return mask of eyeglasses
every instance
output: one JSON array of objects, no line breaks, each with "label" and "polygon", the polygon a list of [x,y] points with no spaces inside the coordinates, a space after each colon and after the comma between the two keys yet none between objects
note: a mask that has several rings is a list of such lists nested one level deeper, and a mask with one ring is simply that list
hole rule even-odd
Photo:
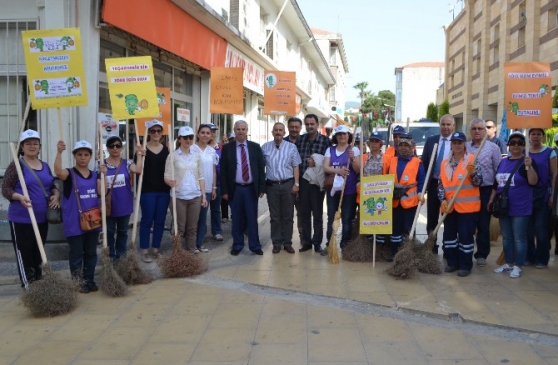
[{"label": "eyeglasses", "polygon": [[521,141],[509,141],[508,144],[508,146],[525,146],[525,142]]},{"label": "eyeglasses", "polygon": [[161,134],[163,130],[161,129],[150,129],[149,132],[151,134]]},{"label": "eyeglasses", "polygon": [[496,126],[488,125],[486,127],[487,129],[491,129],[495,127]]},{"label": "eyeglasses", "polygon": [[111,144],[107,146],[110,149],[115,149],[113,148],[119,149],[123,147],[123,145],[121,144]]},{"label": "eyeglasses", "polygon": [[180,137],[186,140],[193,140],[194,136],[193,135],[190,135],[186,136],[182,136]]},{"label": "eyeglasses", "polygon": [[486,128],[478,127],[473,127],[475,128],[471,128],[471,130],[476,131],[481,131],[485,129]]}]

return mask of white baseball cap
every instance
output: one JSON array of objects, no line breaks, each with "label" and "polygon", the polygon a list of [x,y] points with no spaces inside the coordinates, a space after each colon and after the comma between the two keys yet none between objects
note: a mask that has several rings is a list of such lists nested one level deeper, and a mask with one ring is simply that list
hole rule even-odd
[{"label": "white baseball cap", "polygon": [[194,135],[194,131],[191,127],[187,126],[183,126],[182,128],[181,126],[178,132],[178,137],[183,137],[192,135],[192,136]]},{"label": "white baseball cap", "polygon": [[21,134],[20,138],[20,142],[23,142],[28,139],[39,139],[40,141],[40,136],[37,131],[29,129],[28,129]]},{"label": "white baseball cap", "polygon": [[72,151],[72,153],[80,149],[86,149],[90,150],[91,154],[93,151],[92,146],[88,141],[82,140],[77,142],[76,142]]},{"label": "white baseball cap", "polygon": [[155,119],[154,120],[146,122],[145,125],[146,128],[149,129],[155,126],[161,126],[159,127],[164,128],[164,124],[160,121]]},{"label": "white baseball cap", "polygon": [[335,128],[335,133],[351,133],[350,129],[347,126],[343,125],[339,125],[339,126]]}]

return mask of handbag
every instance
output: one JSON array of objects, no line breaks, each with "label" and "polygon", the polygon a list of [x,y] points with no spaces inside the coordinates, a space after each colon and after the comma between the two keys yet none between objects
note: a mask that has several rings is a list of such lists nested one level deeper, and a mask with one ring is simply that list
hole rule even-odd
[{"label": "handbag", "polygon": [[490,214],[496,218],[499,218],[507,216],[509,211],[509,198],[508,194],[512,178],[523,163],[523,159],[520,159],[516,164],[511,172],[501,193],[497,193],[490,207]]},{"label": "handbag", "polygon": [[326,174],[325,177],[323,186],[323,190],[330,191],[333,187],[334,180],[335,178],[335,174]]},{"label": "handbag", "polygon": [[[119,171],[121,166],[124,159],[121,159],[114,176],[109,190],[108,191],[105,195],[105,206],[106,216],[109,217],[111,216],[111,211],[112,193],[118,172]],[[106,160],[105,163],[106,165]]]},{"label": "handbag", "polygon": [[95,207],[90,209],[86,211],[82,211],[79,192],[76,181],[75,176],[75,172],[71,169],[74,187],[74,192],[76,196],[76,200],[78,205],[78,210],[80,214],[80,226],[81,230],[86,231],[90,231],[102,227],[102,218],[101,211],[99,207]]},{"label": "handbag", "polygon": [[45,188],[42,182],[34,170],[27,163],[23,158],[20,158],[20,163],[24,164],[27,168],[32,174],[38,182],[42,190],[46,200],[47,204],[47,222],[51,224],[58,224],[62,223],[62,216],[60,208],[51,208],[49,205],[50,201],[50,197]]}]

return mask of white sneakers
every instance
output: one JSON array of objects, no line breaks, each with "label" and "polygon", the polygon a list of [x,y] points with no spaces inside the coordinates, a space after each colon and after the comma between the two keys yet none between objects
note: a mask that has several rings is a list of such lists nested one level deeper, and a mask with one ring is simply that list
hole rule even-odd
[{"label": "white sneakers", "polygon": [[509,277],[514,278],[519,278],[522,274],[522,269],[517,266],[510,267],[507,263],[495,269],[494,270],[495,273],[499,273],[510,272]]}]

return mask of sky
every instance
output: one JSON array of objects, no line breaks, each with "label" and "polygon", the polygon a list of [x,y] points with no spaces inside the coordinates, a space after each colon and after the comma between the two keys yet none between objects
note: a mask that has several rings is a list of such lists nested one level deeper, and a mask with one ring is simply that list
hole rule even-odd
[{"label": "sky", "polygon": [[[449,7],[455,4],[455,0],[297,0],[308,25],[315,28],[342,34],[349,70],[346,81],[346,101],[359,101],[358,91],[352,87],[360,82],[369,82],[368,90],[376,93],[381,90],[390,90],[395,93],[395,68],[414,62],[444,61],[445,43],[445,35],[442,27],[451,23],[453,15]],[[457,5],[455,15],[456,17],[462,5]]]}]

